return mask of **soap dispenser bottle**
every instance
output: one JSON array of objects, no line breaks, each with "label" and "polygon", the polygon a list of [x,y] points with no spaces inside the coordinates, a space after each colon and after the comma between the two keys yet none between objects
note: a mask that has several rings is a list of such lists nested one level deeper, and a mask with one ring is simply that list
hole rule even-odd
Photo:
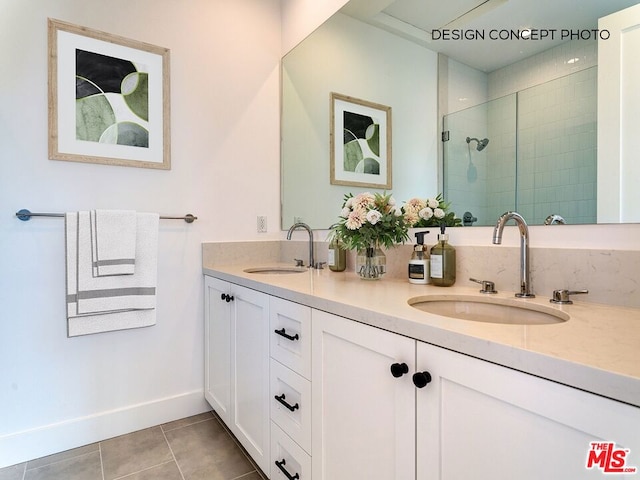
[{"label": "soap dispenser bottle", "polygon": [[408,264],[408,281],[413,284],[430,284],[430,273],[429,252],[428,248],[424,245],[424,235],[429,233],[429,231],[415,232],[416,242],[413,252]]},{"label": "soap dispenser bottle", "polygon": [[443,223],[440,227],[441,232],[438,236],[438,243],[431,248],[430,263],[431,284],[438,286],[450,286],[455,283],[456,275],[456,251],[448,242],[448,236],[445,232],[445,226]]},{"label": "soap dispenser bottle", "polygon": [[329,244],[328,251],[328,265],[330,270],[336,272],[343,272],[346,268],[346,251],[342,243],[337,236],[334,235],[331,239]]}]

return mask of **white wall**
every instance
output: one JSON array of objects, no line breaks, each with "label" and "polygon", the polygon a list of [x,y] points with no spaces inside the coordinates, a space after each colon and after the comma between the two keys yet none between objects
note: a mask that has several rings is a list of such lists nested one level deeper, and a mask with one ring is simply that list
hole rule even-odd
[{"label": "white wall", "polygon": [[488,100],[488,77],[486,73],[445,56],[446,60],[441,64],[442,70],[446,69],[446,82],[444,79],[445,71],[439,72],[440,79],[441,77],[440,93],[446,101],[446,106],[443,106],[442,114],[444,115],[462,110],[479,104],[484,103]]},{"label": "white wall", "polygon": [[348,0],[281,0],[282,4],[282,51],[284,55],[288,52],[332,15],[348,2]]},{"label": "white wall", "polygon": [[[279,107],[280,9],[278,0],[140,0],[125,2],[105,2],[97,0],[0,0],[0,105],[0,348],[0,467],[203,410],[203,314],[201,248],[202,241],[279,238]],[[166,171],[53,161],[47,159],[47,16],[171,49],[172,170]],[[124,208],[181,215],[190,212],[200,217],[193,225],[163,219],[160,229],[157,325],[147,328],[72,338],[66,337],[63,220],[45,218],[22,222],[13,216],[20,208],[49,212],[101,208]],[[256,215],[268,215],[269,234],[256,234]]]}]

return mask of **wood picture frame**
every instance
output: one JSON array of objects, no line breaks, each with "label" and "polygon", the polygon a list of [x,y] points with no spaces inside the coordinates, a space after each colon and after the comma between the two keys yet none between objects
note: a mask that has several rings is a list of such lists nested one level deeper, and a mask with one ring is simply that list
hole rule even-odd
[{"label": "wood picture frame", "polygon": [[171,169],[170,138],[170,66],[169,49],[48,18],[49,57],[48,62],[49,127],[48,138],[49,159],[56,160],[161,169]]}]

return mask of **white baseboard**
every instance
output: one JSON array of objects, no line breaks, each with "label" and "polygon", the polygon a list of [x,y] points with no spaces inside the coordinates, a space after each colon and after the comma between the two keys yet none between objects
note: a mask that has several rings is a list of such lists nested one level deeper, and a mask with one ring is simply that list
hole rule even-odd
[{"label": "white baseboard", "polygon": [[0,436],[0,468],[49,455],[157,425],[211,410],[204,397],[202,389],[174,396],[81,417],[42,426],[31,429]]}]

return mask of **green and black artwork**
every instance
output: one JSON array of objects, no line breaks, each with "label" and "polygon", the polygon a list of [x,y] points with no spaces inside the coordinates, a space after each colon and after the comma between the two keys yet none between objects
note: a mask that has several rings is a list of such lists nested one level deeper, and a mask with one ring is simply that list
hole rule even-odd
[{"label": "green and black artwork", "polygon": [[380,151],[380,137],[379,139],[380,125],[371,117],[347,111],[343,111],[343,134],[344,150],[343,165],[344,171],[380,175],[380,163],[379,159]]},{"label": "green and black artwork", "polygon": [[[149,148],[149,130],[142,125],[149,120],[148,74],[138,70],[133,62],[92,52],[76,49],[76,140]],[[126,115],[121,115],[124,107]],[[140,118],[140,122],[134,120]]]}]

